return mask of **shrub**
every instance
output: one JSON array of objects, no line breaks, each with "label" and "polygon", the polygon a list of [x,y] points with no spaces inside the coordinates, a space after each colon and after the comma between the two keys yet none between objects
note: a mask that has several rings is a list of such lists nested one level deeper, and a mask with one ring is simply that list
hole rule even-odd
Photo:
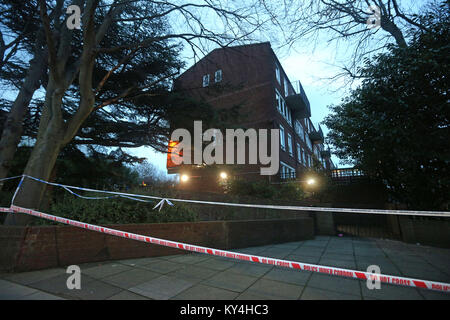
[{"label": "shrub", "polygon": [[243,180],[236,179],[229,182],[227,186],[227,190],[229,194],[241,196],[250,196],[259,198],[270,199],[277,200],[275,199],[290,200],[300,200],[304,199],[305,194],[298,183],[294,181],[280,184],[271,184],[264,181],[250,182]]},{"label": "shrub", "polygon": [[[158,209],[152,210],[158,201],[146,203],[120,198],[115,199],[93,200],[82,199],[67,195],[60,198],[50,206],[49,213],[59,216],[88,223],[104,225],[109,224],[155,223],[168,222],[197,221],[197,214],[191,209],[182,204],[177,203],[172,206],[165,204],[160,212]],[[47,224],[51,222],[44,220],[38,220],[36,224]]]}]

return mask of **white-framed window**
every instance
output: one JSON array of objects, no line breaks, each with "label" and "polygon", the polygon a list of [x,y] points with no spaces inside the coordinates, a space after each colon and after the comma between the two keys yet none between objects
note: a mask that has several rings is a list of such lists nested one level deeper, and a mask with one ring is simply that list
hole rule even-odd
[{"label": "white-framed window", "polygon": [[288,150],[290,155],[293,156],[293,150],[292,137],[290,133],[287,134],[288,142]]},{"label": "white-framed window", "polygon": [[319,149],[317,146],[315,149],[314,147],[314,152],[318,160],[320,157],[319,153]]},{"label": "white-framed window", "polygon": [[285,146],[285,131],[283,126],[282,125],[278,126],[280,127],[280,143],[281,149],[285,151],[286,147]]},{"label": "white-framed window", "polygon": [[312,151],[312,146],[311,141],[308,134],[306,134],[305,137],[305,141],[310,150]]},{"label": "white-framed window", "polygon": [[297,120],[295,120],[294,128],[296,132],[303,142],[304,140],[305,142],[305,134],[304,129],[301,123]]},{"label": "white-framed window", "polygon": [[303,163],[306,167],[307,166],[306,159],[306,154],[305,150],[303,150],[302,155],[302,165]]},{"label": "white-framed window", "polygon": [[298,162],[300,162],[301,164],[302,160],[301,150],[301,146],[298,142],[296,145],[297,149],[297,158]]},{"label": "white-framed window", "polygon": [[222,70],[220,69],[216,71],[215,74],[215,83],[221,82],[222,80]]},{"label": "white-framed window", "polygon": [[205,87],[209,86],[209,81],[210,79],[209,74],[207,74],[203,76],[203,87]]},{"label": "white-framed window", "polygon": [[287,79],[288,78],[284,78],[284,87],[285,97],[289,96],[289,83]]},{"label": "white-framed window", "polygon": [[275,68],[276,78],[279,84],[281,85],[281,78],[280,69],[278,65],[276,64],[275,63]]},{"label": "white-framed window", "polygon": [[276,91],[276,99],[277,109],[282,115],[283,113],[282,107],[283,105],[282,98],[280,94],[279,94],[277,90]]},{"label": "white-framed window", "polygon": [[279,91],[275,89],[276,97],[277,108],[278,110],[283,116],[289,124],[291,127],[292,125],[292,117],[290,108],[289,108],[285,102],[284,98],[282,96],[279,92]]},{"label": "white-framed window", "polygon": [[296,173],[295,169],[284,163],[285,162],[280,161],[280,166],[281,178],[284,179],[292,178],[292,179],[296,178]]}]

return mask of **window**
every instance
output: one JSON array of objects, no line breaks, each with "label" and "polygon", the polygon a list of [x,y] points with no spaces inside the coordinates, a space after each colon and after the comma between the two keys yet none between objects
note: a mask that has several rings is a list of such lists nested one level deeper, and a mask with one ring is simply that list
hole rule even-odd
[{"label": "window", "polygon": [[281,85],[281,80],[280,69],[277,64],[275,66],[276,78],[279,84]]},{"label": "window", "polygon": [[297,158],[298,162],[302,163],[300,162],[302,162],[301,151],[301,147],[299,143],[296,144],[297,148]]},{"label": "window", "polygon": [[280,125],[280,143],[281,149],[285,151],[285,134],[284,127]]},{"label": "window", "polygon": [[209,86],[209,74],[207,74],[203,76],[203,87],[205,87]]},{"label": "window", "polygon": [[306,155],[305,150],[303,150],[302,155],[302,163],[306,166],[307,165],[306,162]]},{"label": "window", "polygon": [[283,114],[282,105],[283,105],[282,101],[282,97],[281,96],[278,92],[277,90],[276,92],[276,98],[277,108],[280,113]]},{"label": "window", "polygon": [[305,141],[305,134],[304,129],[300,122],[297,119],[295,122],[294,128],[295,126],[295,130],[298,135],[301,139],[303,141]]},{"label": "window", "polygon": [[278,91],[279,90],[275,90],[276,96],[277,110],[281,113],[288,123],[292,126],[292,117],[290,108],[287,106],[284,100],[284,99]]},{"label": "window", "polygon": [[288,150],[290,155],[293,156],[293,151],[292,138],[291,134],[288,133],[287,135],[288,139]]},{"label": "window", "polygon": [[317,146],[315,149],[314,147],[314,153],[316,156],[318,160],[320,158],[319,154],[319,150]]},{"label": "window", "polygon": [[295,169],[291,167],[283,162],[280,161],[280,167],[281,175],[281,179],[289,179],[289,178],[293,179],[296,177],[296,173]]},{"label": "window", "polygon": [[222,70],[220,69],[216,71],[215,74],[215,82],[217,83],[222,81]]},{"label": "window", "polygon": [[285,77],[284,82],[284,87],[285,97],[289,96],[289,83],[287,79]]},{"label": "window", "polygon": [[308,134],[306,134],[305,137],[305,141],[310,150],[312,151],[312,146],[311,141]]}]

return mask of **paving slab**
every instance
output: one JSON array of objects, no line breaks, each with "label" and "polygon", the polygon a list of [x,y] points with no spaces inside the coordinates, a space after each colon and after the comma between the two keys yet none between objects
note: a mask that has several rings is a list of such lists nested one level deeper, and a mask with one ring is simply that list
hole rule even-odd
[{"label": "paving slab", "polygon": [[129,291],[152,299],[159,300],[167,300],[175,296],[181,292],[194,285],[194,283],[190,281],[185,280],[174,277],[169,277],[164,275],[154,279],[147,282],[142,283],[136,286],[130,288]]},{"label": "paving slab", "polygon": [[292,251],[291,254],[300,256],[303,255],[310,256],[321,257],[325,249],[326,248],[318,247],[303,247],[303,246],[299,248]]},{"label": "paving slab", "polygon": [[106,299],[109,300],[152,300],[148,298],[131,292],[127,290],[124,290]]},{"label": "paving slab", "polygon": [[2,278],[8,280],[21,284],[26,285],[35,282],[54,277],[60,275],[66,275],[66,270],[62,268],[53,268],[51,269],[41,270],[35,271],[15,273],[10,273],[4,274]]},{"label": "paving slab", "polygon": [[20,299],[22,298],[38,292],[36,289],[21,285],[11,282],[4,280],[0,280],[0,300],[15,300]]},{"label": "paving slab", "polygon": [[40,291],[38,291],[31,294],[18,298],[17,300],[65,300],[64,298],[44,292]]},{"label": "paving slab", "polygon": [[159,273],[164,274],[174,271],[183,267],[183,264],[171,262],[171,261],[162,260],[160,261],[155,263],[151,263],[143,266],[141,267],[148,270]]},{"label": "paving slab", "polygon": [[203,284],[199,284],[189,288],[172,298],[174,300],[232,300],[236,298],[239,294],[239,293],[227,290],[209,286]]},{"label": "paving slab", "polygon": [[322,255],[322,259],[335,259],[340,260],[355,261],[355,256],[352,254],[341,254],[333,252],[326,252]]},{"label": "paving slab", "polygon": [[300,300],[361,300],[361,296],[342,293],[343,292],[338,292],[321,289],[310,287],[306,287],[302,294],[300,298]]},{"label": "paving slab", "polygon": [[139,266],[145,266],[151,264],[161,262],[166,260],[161,258],[149,257],[151,258],[142,258],[132,259],[118,260],[117,262],[122,264],[127,265],[134,267]]},{"label": "paving slab", "polygon": [[415,288],[392,285],[382,283],[380,289],[369,289],[364,285],[361,286],[362,290],[362,296],[365,298],[370,297],[383,300],[422,300],[425,298],[419,294],[419,291]]},{"label": "paving slab", "polygon": [[66,283],[68,275],[58,276],[30,284],[29,286],[36,289],[55,295],[68,299],[95,300],[102,300],[119,293],[122,289],[104,282],[91,278],[85,275],[81,277],[81,289],[68,289]]},{"label": "paving slab", "polygon": [[127,289],[142,283],[147,282],[153,279],[161,276],[161,274],[144,269],[135,268],[135,269],[120,273],[108,276],[102,279],[103,282],[108,283],[112,285],[123,289]]},{"label": "paving slab", "polygon": [[300,271],[289,269],[277,267],[274,268],[263,276],[263,279],[271,280],[281,282],[287,283],[304,286],[310,278],[312,273],[307,271]]},{"label": "paving slab", "polygon": [[[30,300],[61,299],[97,299],[126,300],[155,299],[204,300],[208,299],[223,300],[313,299],[318,300],[326,299],[403,300],[407,299],[420,300],[450,300],[450,294],[421,289],[382,284],[380,290],[369,290],[365,281],[237,260],[195,253],[168,256],[81,264],[81,290],[68,290],[66,282],[70,275],[65,272],[65,268],[58,268],[28,272],[0,274],[0,299],[26,299]],[[231,250],[233,251],[314,264],[366,271],[369,265],[379,265],[383,274],[405,276],[426,280],[433,280],[441,282],[450,282],[450,249],[439,248],[403,243],[397,241],[362,238],[321,236],[311,240],[277,244]]]},{"label": "paving slab", "polygon": [[313,273],[306,286],[315,288],[320,289],[332,291],[345,293],[357,296],[361,296],[360,285],[360,280],[353,279],[335,276],[327,275],[325,274]]},{"label": "paving slab", "polygon": [[175,277],[182,279],[189,279],[189,281],[194,282],[199,282],[205,279],[209,278],[218,273],[218,271],[216,270],[210,269],[196,265],[183,265],[182,267],[171,272],[166,275],[170,276]]},{"label": "paving slab", "polygon": [[219,271],[222,271],[227,269],[233,266],[237,263],[236,260],[227,259],[215,258],[209,258],[211,259],[203,260],[201,261],[195,264],[195,265]]},{"label": "paving slab", "polygon": [[288,260],[296,261],[306,263],[312,264],[316,264],[319,262],[320,258],[320,256],[311,256],[300,254],[292,254],[287,256],[286,255],[285,259]]},{"label": "paving slab", "polygon": [[329,242],[328,240],[306,240],[302,246],[303,247],[319,247],[323,248],[327,246]]},{"label": "paving slab", "polygon": [[267,279],[260,279],[255,282],[237,298],[240,300],[246,300],[248,294],[251,298],[257,296],[261,298],[261,300],[295,300],[299,298],[301,293],[305,287],[288,283],[280,282]]},{"label": "paving slab", "polygon": [[265,265],[256,263],[246,262],[242,262],[237,264],[236,264],[228,269],[227,270],[227,271],[234,272],[239,274],[251,276],[256,277],[260,277],[267,273],[268,272],[274,267],[270,265]]},{"label": "paving slab", "polygon": [[91,277],[96,279],[100,279],[109,276],[126,271],[128,271],[132,270],[132,266],[128,266],[120,263],[105,263],[107,264],[102,264],[95,266],[86,268],[82,265],[80,265],[81,274],[83,275],[87,275]]},{"label": "paving slab", "polygon": [[331,259],[324,257],[320,259],[319,264],[320,265],[335,267],[355,270],[356,268],[356,263],[353,261],[349,260]]},{"label": "paving slab", "polygon": [[243,292],[259,278],[238,274],[234,272],[227,271],[223,271],[206,280],[202,282],[202,284],[211,286],[236,292]]}]

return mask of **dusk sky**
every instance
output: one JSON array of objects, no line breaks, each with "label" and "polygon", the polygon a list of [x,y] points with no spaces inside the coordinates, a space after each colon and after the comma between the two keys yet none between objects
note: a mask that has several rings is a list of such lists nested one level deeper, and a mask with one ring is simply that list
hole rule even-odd
[{"label": "dusk sky", "polygon": [[[358,83],[354,81],[351,86],[343,78],[329,79],[343,72],[341,67],[350,63],[352,52],[359,43],[353,39],[349,41],[328,41],[334,36],[328,32],[320,33],[314,40],[308,39],[299,39],[286,50],[286,45],[276,31],[272,33],[270,29],[259,33],[254,37],[256,42],[270,41],[274,51],[281,63],[291,82],[300,80],[311,104],[311,118],[315,126],[323,121],[330,112],[328,106],[334,104],[339,104],[343,98],[349,94],[351,88],[355,88]],[[166,174],[166,155],[146,147],[129,151],[133,153],[146,158],[160,169],[162,174]],[[379,47],[387,41],[393,41],[385,38],[386,33],[379,28],[372,30],[373,34],[368,45],[371,49]],[[409,12],[418,12],[427,1],[422,0],[418,1],[403,2],[404,8]],[[190,67],[195,63],[190,50],[186,49],[185,53],[186,69]],[[332,156],[333,163],[339,167],[349,166],[340,164],[336,156]],[[215,48],[212,44],[207,52],[199,53],[197,59]],[[321,125],[325,137],[328,131],[325,125]],[[183,28],[186,26],[173,24],[173,28]],[[217,22],[209,20],[211,24],[218,28]],[[205,21],[210,18],[205,17]]]}]

